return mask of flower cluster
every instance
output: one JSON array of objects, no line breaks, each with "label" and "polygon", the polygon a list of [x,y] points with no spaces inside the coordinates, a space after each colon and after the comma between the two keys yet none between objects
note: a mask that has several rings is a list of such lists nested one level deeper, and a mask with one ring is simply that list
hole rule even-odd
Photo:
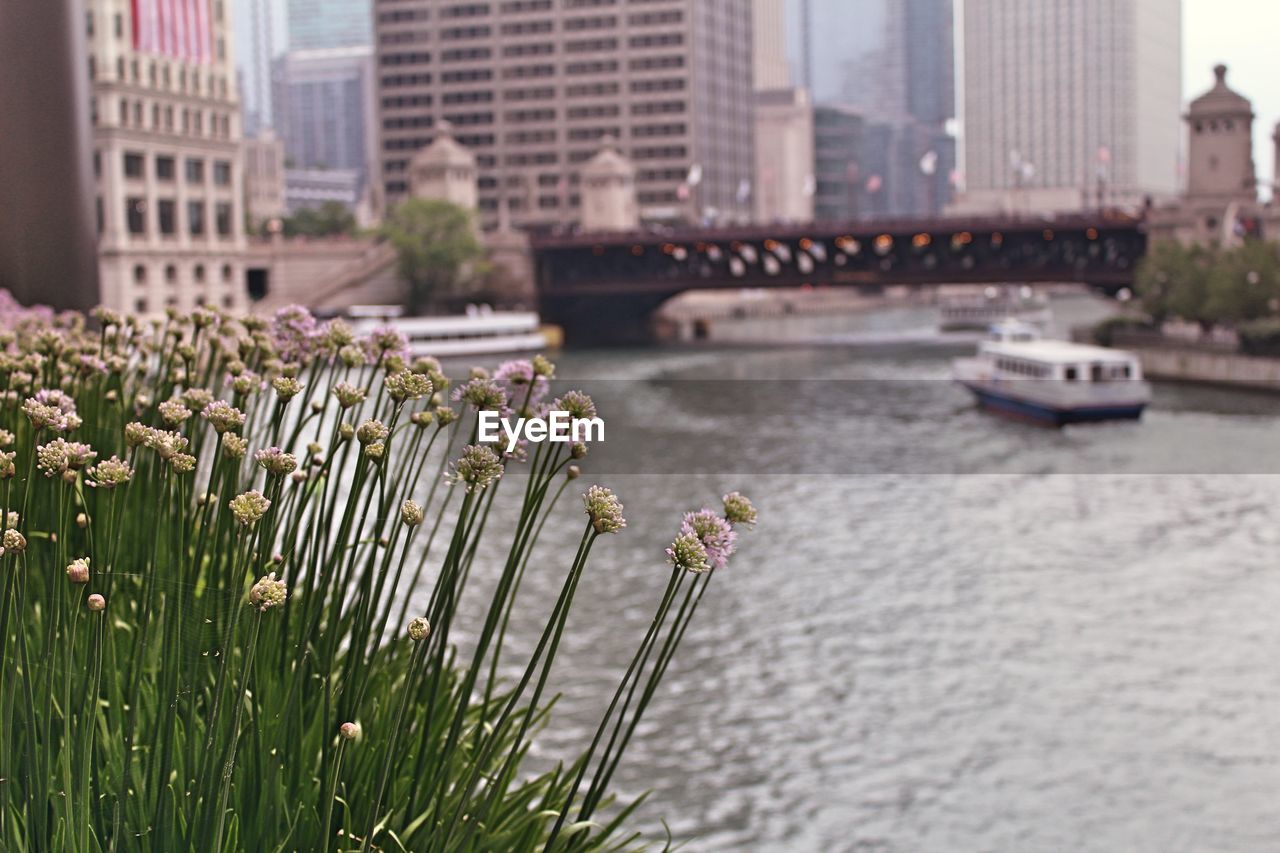
[{"label": "flower cluster", "polygon": [[364,401],[366,397],[366,393],[363,389],[346,382],[339,382],[333,387],[332,392],[334,396],[338,401],[341,408],[347,409]]},{"label": "flower cluster", "polygon": [[390,396],[396,401],[417,400],[430,395],[432,391],[432,384],[429,378],[422,374],[406,371],[402,371],[387,376],[384,380],[384,384]]},{"label": "flower cluster", "polygon": [[294,304],[279,309],[271,320],[269,327],[269,340],[275,352],[280,358],[291,361],[304,361],[312,354],[318,337],[317,323],[310,311],[303,306]]},{"label": "flower cluster", "polygon": [[21,554],[26,550],[27,544],[26,538],[18,530],[11,528],[7,528],[0,539],[0,553],[7,554]]},{"label": "flower cluster", "polygon": [[272,387],[279,399],[283,402],[287,402],[300,393],[303,389],[302,383],[294,377],[290,376],[276,376],[271,383]]},{"label": "flower cluster", "polygon": [[260,491],[250,490],[230,500],[228,505],[236,521],[243,526],[249,526],[260,520],[272,503]]},{"label": "flower cluster", "polygon": [[225,401],[218,400],[210,403],[203,408],[201,414],[215,429],[219,433],[237,430],[245,424],[245,415],[237,408]]},{"label": "flower cluster", "polygon": [[283,605],[287,597],[287,588],[285,583],[277,579],[275,572],[272,572],[260,578],[250,589],[249,600],[260,612],[264,612],[271,608]]},{"label": "flower cluster", "polygon": [[510,403],[532,411],[537,410],[546,394],[549,387],[549,377],[555,370],[546,359],[541,359],[542,364],[539,368],[533,361],[520,359],[508,361],[499,366],[492,377],[494,381],[503,385]]},{"label": "flower cluster", "polygon": [[453,464],[455,482],[464,483],[468,492],[482,490],[499,478],[503,472],[503,465],[497,454],[487,445],[467,445],[460,456]]},{"label": "flower cluster", "polygon": [[401,509],[401,519],[404,525],[411,527],[419,526],[424,520],[424,511],[423,507],[411,499],[408,499],[403,502]]},{"label": "flower cluster", "polygon": [[735,491],[727,494],[722,497],[725,518],[732,524],[753,527],[757,520],[757,510],[748,498]]},{"label": "flower cluster", "polygon": [[461,402],[469,404],[479,410],[502,410],[507,404],[508,400],[506,392],[498,383],[486,377],[476,377],[455,389],[453,397],[455,402]]},{"label": "flower cluster", "polygon": [[364,343],[365,350],[368,360],[376,364],[381,364],[391,357],[406,362],[411,354],[407,335],[391,326],[383,326],[372,330]]},{"label": "flower cluster", "polygon": [[162,459],[170,460],[184,452],[189,444],[189,440],[178,432],[162,430],[136,422],[131,422],[125,426],[125,436],[126,444],[131,447],[142,446],[156,451]]},{"label": "flower cluster", "polygon": [[58,389],[43,389],[24,402],[22,409],[36,431],[47,429],[55,432],[64,433],[76,429],[83,423],[77,414],[74,400],[68,395]]},{"label": "flower cluster", "polygon": [[110,489],[129,482],[133,473],[130,465],[114,455],[109,458],[86,470],[88,485],[99,488]]},{"label": "flower cluster", "polygon": [[366,445],[385,441],[389,434],[389,429],[379,420],[371,419],[363,422],[356,431],[356,437],[359,442]]},{"label": "flower cluster", "polygon": [[552,402],[551,409],[558,411],[566,411],[572,419],[588,419],[595,418],[597,414],[597,409],[591,397],[580,391],[569,391]]},{"label": "flower cluster", "polygon": [[66,573],[70,582],[78,584],[84,584],[89,582],[90,573],[89,569],[90,563],[90,558],[84,557],[73,560],[66,568]]},{"label": "flower cluster", "polygon": [[158,404],[158,411],[165,422],[170,425],[176,425],[181,423],[191,416],[192,412],[181,400],[173,399]]},{"label": "flower cluster", "polygon": [[281,448],[272,446],[258,451],[254,454],[254,458],[258,465],[271,475],[279,477],[283,477],[295,471],[299,465],[297,459],[293,454],[285,452]]},{"label": "flower cluster", "polygon": [[589,517],[593,528],[598,533],[614,533],[626,527],[626,521],[622,514],[623,504],[610,489],[593,484],[583,496],[586,513]]},{"label": "flower cluster", "polygon": [[682,534],[694,534],[705,548],[707,560],[712,568],[724,568],[735,549],[737,536],[729,522],[711,510],[705,508],[697,512],[690,512],[685,515],[681,529]]},{"label": "flower cluster", "polygon": [[94,460],[97,454],[86,444],[79,442],[69,442],[59,437],[37,448],[37,467],[48,477],[58,476],[79,470]]},{"label": "flower cluster", "polygon": [[675,568],[695,573],[705,572],[711,568],[708,558],[707,550],[698,537],[689,531],[677,536],[666,551],[669,562]]}]

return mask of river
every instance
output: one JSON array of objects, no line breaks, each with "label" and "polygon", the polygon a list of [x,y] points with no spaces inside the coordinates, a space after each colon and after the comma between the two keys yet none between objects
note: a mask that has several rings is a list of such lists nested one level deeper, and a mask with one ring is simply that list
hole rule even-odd
[{"label": "river", "polygon": [[[596,394],[608,429],[605,444],[585,460],[583,481],[610,485],[625,501],[628,530],[600,540],[585,578],[553,681],[564,697],[536,753],[553,756],[588,735],[647,623],[667,573],[662,552],[684,509],[717,504],[720,493],[737,488],[754,498],[762,518],[711,590],[619,774],[623,793],[653,792],[636,819],[651,839],[662,840],[662,818],[689,851],[1262,851],[1280,845],[1280,477],[1280,397],[1161,384],[1143,421],[1052,430],[998,419],[976,410],[965,391],[947,381],[950,358],[973,347],[802,345],[563,353],[559,373]],[[582,521],[575,507],[561,507],[533,564],[514,643],[526,649],[549,611]],[[797,329],[823,335],[912,328],[917,315],[888,312],[877,317],[796,319]],[[1069,318],[1096,310],[1083,302],[1065,311]]]}]

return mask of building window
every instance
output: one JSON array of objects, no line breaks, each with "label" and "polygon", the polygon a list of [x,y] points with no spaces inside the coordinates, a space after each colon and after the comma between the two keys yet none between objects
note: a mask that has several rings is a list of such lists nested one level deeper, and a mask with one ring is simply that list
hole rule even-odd
[{"label": "building window", "polygon": [[203,201],[189,201],[187,207],[187,211],[190,235],[194,236],[201,236],[205,234],[205,205]]},{"label": "building window", "polygon": [[233,272],[230,264],[224,264],[222,267],[222,278],[224,282],[231,283]]},{"label": "building window", "polygon": [[193,269],[193,276],[195,281],[199,283],[203,283],[205,279],[205,268],[203,264],[196,264]]},{"label": "building window", "polygon": [[140,314],[145,314],[148,310],[148,304],[146,298],[137,298],[134,303],[135,313]]},{"label": "building window", "polygon": [[164,275],[166,283],[172,284],[176,283],[177,277],[176,265],[170,264],[165,266],[165,271]]},{"label": "building window", "polygon": [[190,158],[186,160],[186,178],[188,183],[193,184],[200,184],[204,182],[204,161],[200,159]]},{"label": "building window", "polygon": [[125,152],[123,158],[125,177],[139,179],[144,178],[144,167],[145,159],[143,154],[134,152]]},{"label": "building window", "polygon": [[131,197],[125,199],[127,225],[129,233],[135,235],[142,235],[146,233],[145,215],[146,211],[146,200],[141,198]]},{"label": "building window", "polygon": [[147,271],[144,265],[139,264],[134,267],[133,273],[134,281],[139,284],[145,284],[147,276]]},{"label": "building window", "polygon": [[114,25],[115,37],[119,39],[124,37],[123,16],[118,13],[114,15]]},{"label": "building window", "polygon": [[170,236],[176,234],[176,223],[175,202],[170,199],[162,199],[158,201],[158,222],[159,232],[163,235]]},{"label": "building window", "polygon": [[216,227],[218,235],[223,236],[230,236],[232,232],[232,216],[230,203],[218,203],[215,208]]},{"label": "building window", "polygon": [[163,156],[158,156],[155,160],[155,170],[157,179],[163,181],[173,181],[175,176],[175,162],[173,157]]},{"label": "building window", "polygon": [[213,169],[214,184],[221,186],[229,186],[231,183],[231,164],[226,161],[215,161]]}]

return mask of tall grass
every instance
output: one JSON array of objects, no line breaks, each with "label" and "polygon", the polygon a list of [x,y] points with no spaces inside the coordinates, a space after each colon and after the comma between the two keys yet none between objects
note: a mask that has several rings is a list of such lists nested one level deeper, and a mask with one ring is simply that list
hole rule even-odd
[{"label": "tall grass", "polygon": [[[666,588],[590,744],[532,774],[523,761],[552,704],[547,682],[596,539],[624,529],[621,502],[606,488],[576,488],[587,447],[542,442],[507,453],[475,442],[476,411],[595,413],[589,397],[573,391],[548,404],[554,368],[545,358],[506,363],[491,379],[481,371],[452,384],[432,358],[409,361],[403,339],[388,329],[358,341],[340,321],[320,325],[302,309],[286,309],[269,322],[203,310],[153,323],[99,311],[94,319],[19,308],[9,300],[0,305],[0,510],[6,510],[0,566],[0,848],[7,851],[250,850],[583,850],[632,848],[643,841],[627,824],[637,804],[615,802],[610,782],[707,588],[755,511],[737,494],[726,495],[723,512],[690,513],[670,549]],[[559,572],[562,587],[532,652],[508,650],[508,628],[527,572]],[[580,513],[583,531],[551,560],[529,558],[551,513]],[[513,527],[486,524],[500,499],[520,507]],[[500,563],[481,565],[479,543],[487,537],[506,546]],[[468,593],[482,606],[459,609]]]}]

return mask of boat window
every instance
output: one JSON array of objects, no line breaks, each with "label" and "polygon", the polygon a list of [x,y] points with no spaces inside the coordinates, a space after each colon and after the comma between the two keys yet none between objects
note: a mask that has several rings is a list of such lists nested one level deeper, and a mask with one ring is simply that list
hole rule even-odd
[{"label": "boat window", "polygon": [[1091,381],[1102,381],[1103,377],[1103,365],[1099,363],[1093,363],[1091,367],[1090,375]]},{"label": "boat window", "polygon": [[1077,378],[1077,371],[1075,367],[1067,367],[1065,370],[1065,379],[1068,381],[1075,381]]},{"label": "boat window", "polygon": [[1121,372],[1121,377],[1127,379],[1131,377],[1131,366],[1127,364],[1122,367]]}]

